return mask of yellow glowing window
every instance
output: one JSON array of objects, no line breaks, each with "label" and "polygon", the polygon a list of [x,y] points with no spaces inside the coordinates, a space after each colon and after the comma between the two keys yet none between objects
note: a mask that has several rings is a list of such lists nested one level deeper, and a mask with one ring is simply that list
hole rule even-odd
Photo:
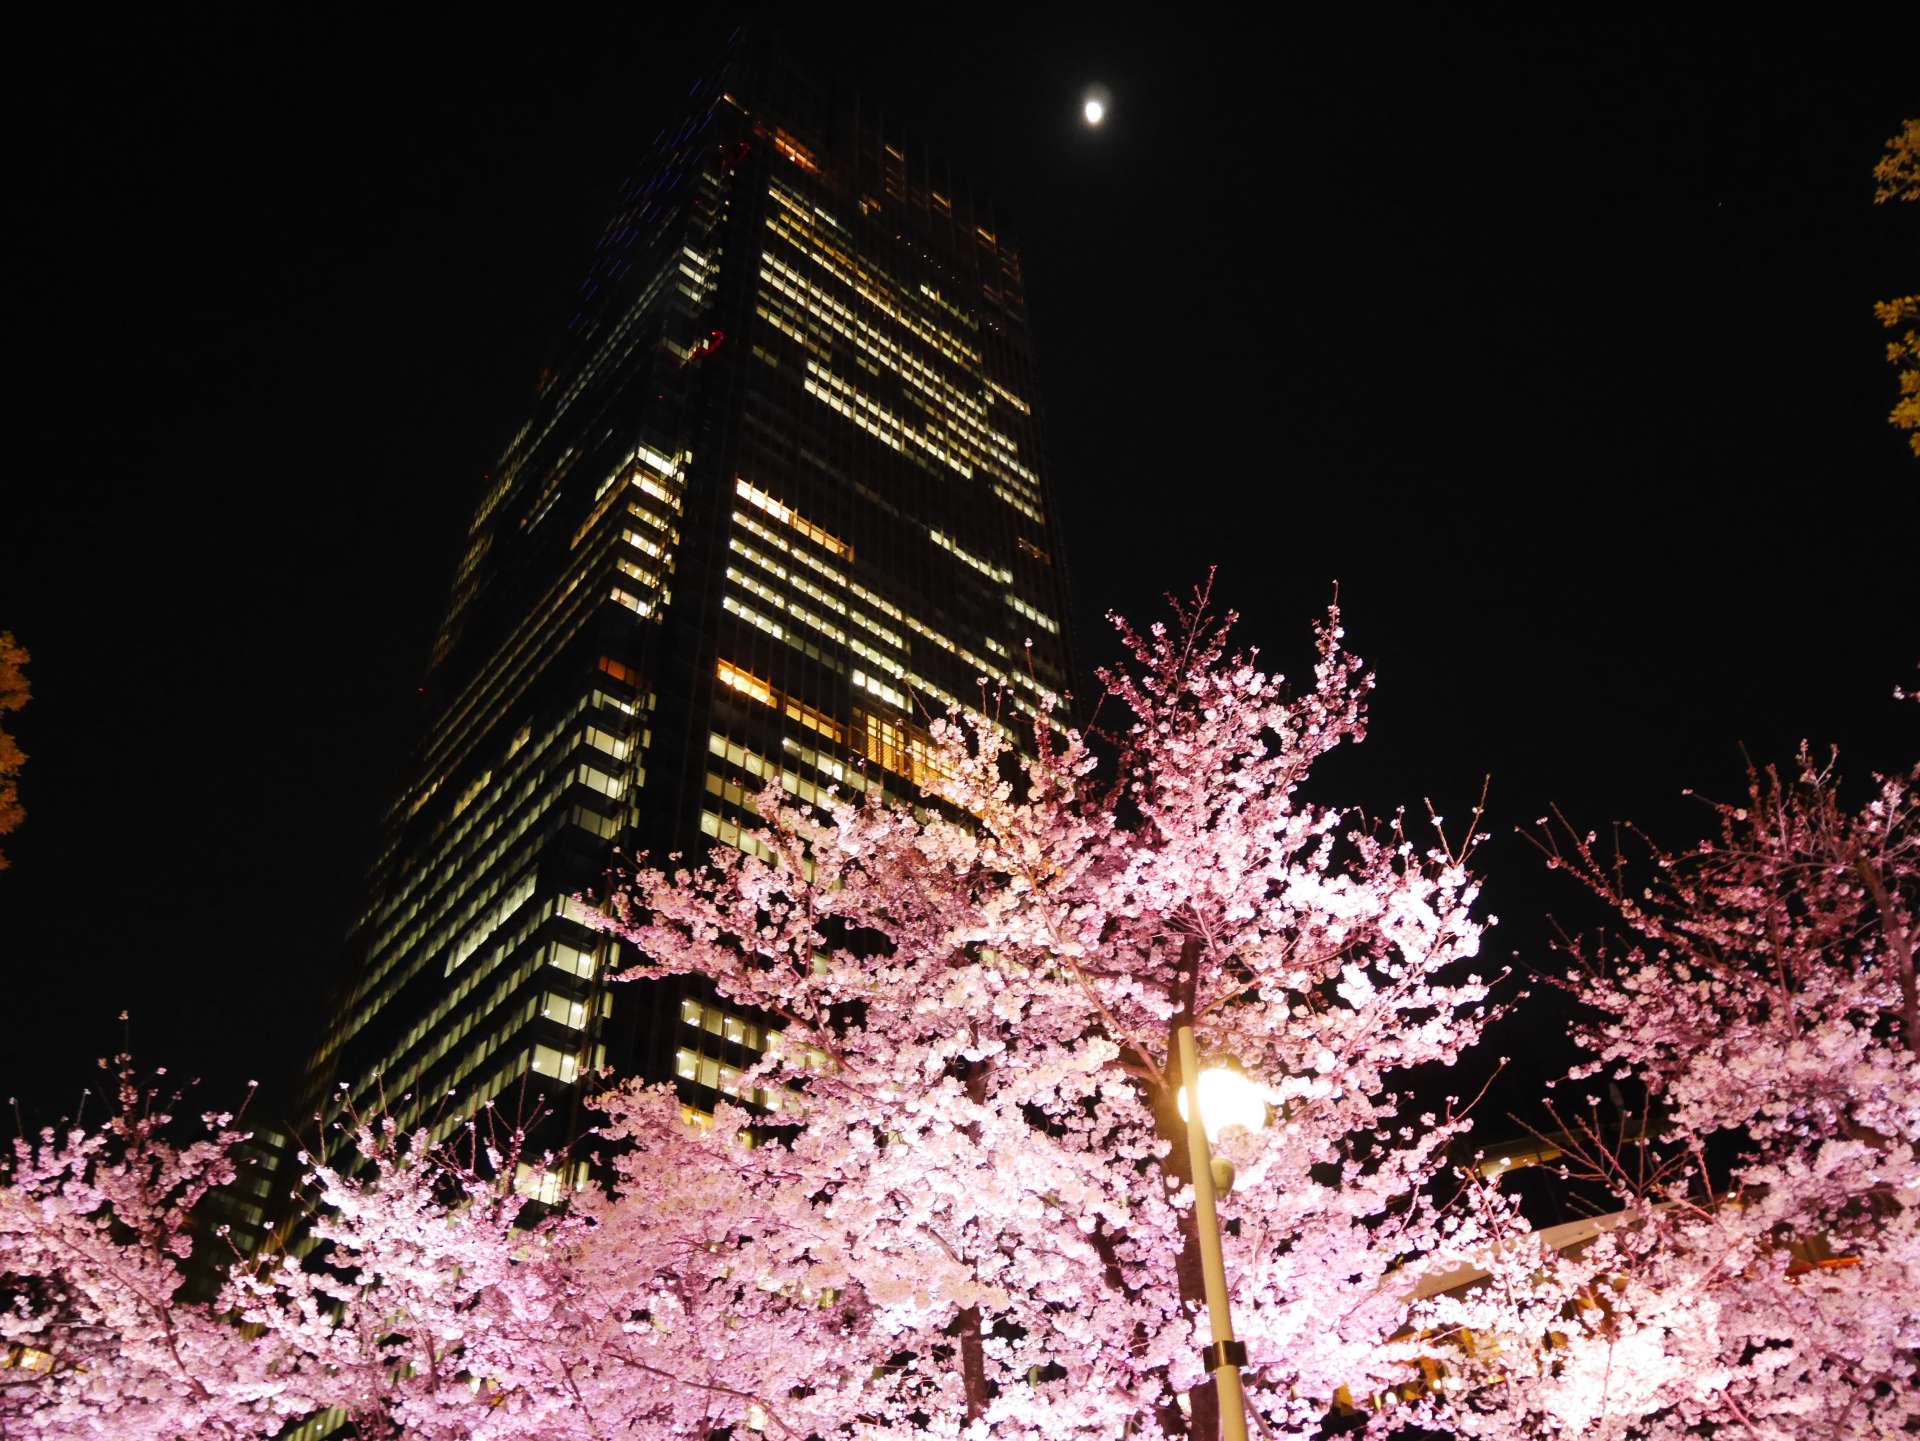
[{"label": "yellow glowing window", "polygon": [[855,719],[853,745],[869,759],[898,774],[908,777],[917,785],[925,786],[948,774],[928,733],[908,723],[889,719],[869,712],[858,712]]},{"label": "yellow glowing window", "polygon": [[773,688],[750,673],[722,659],[717,662],[717,676],[722,683],[751,697],[769,706],[775,705]]},{"label": "yellow glowing window", "polygon": [[855,556],[851,545],[803,518],[798,513],[742,479],[736,478],[736,488],[738,493],[752,504],[829,551],[851,561]]},{"label": "yellow glowing window", "polygon": [[779,710],[809,729],[839,744],[846,744],[847,728],[825,712],[778,691],[764,680],[721,658],[717,663],[717,676],[720,682],[768,706]]},{"label": "yellow glowing window", "polygon": [[775,129],[773,137],[774,146],[779,152],[809,172],[817,172],[818,167],[810,151],[796,139],[782,129]]},{"label": "yellow glowing window", "polygon": [[844,744],[846,740],[846,728],[836,720],[817,709],[787,696],[784,700],[784,711],[791,718],[797,720],[806,727],[838,743]]}]

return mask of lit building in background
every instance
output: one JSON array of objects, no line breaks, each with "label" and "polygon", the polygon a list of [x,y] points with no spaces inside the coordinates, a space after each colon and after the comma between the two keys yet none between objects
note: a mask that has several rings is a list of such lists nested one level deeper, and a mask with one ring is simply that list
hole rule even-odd
[{"label": "lit building in background", "polygon": [[563,362],[549,373],[475,509],[425,684],[430,717],[407,788],[393,804],[353,938],[354,967],[308,1068],[299,1115],[385,1112],[446,1139],[488,1102],[510,1118],[541,1104],[557,1128],[578,1129],[582,1088],[600,1067],[677,1083],[689,1107],[710,1109],[767,1039],[754,1016],[730,1013],[697,981],[607,986],[608,973],[636,959],[584,925],[575,893],[601,888],[615,849],[697,853],[715,842],[753,851],[749,798],[771,780],[805,801],[831,787],[909,800],[928,763],[926,723],[952,705],[993,708],[1012,732],[1031,727],[1043,695],[1068,686],[1065,580],[1044,466],[1020,258],[989,203],[906,143],[853,95],[822,86],[770,47],[739,39],[622,192],[581,289]]}]

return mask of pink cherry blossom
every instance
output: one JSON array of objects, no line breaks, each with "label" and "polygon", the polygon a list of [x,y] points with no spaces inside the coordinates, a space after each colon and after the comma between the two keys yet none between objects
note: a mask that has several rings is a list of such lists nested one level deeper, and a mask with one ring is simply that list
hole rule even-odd
[{"label": "pink cherry blossom", "polygon": [[1920,774],[1878,778],[1858,809],[1845,805],[1834,767],[1803,750],[1792,772],[1753,771],[1744,804],[1716,806],[1717,835],[1684,853],[1647,846],[1642,863],[1622,869],[1588,837],[1542,838],[1552,860],[1586,884],[1616,915],[1620,938],[1576,941],[1573,987],[1595,1016],[1583,1039],[1593,1058],[1576,1077],[1608,1075],[1644,1084],[1649,1124],[1610,1133],[1585,1120],[1566,1134],[1568,1168],[1611,1196],[1617,1212],[1589,1247],[1561,1253],[1526,1235],[1499,1198],[1478,1192],[1478,1225],[1460,1228],[1490,1281],[1424,1307],[1425,1323],[1450,1356],[1457,1382],[1444,1420],[1461,1435],[1485,1436],[1833,1438],[1912,1436],[1920,1413],[1920,1009],[1915,1003],[1914,920],[1920,885]]},{"label": "pink cherry blossom", "polygon": [[[770,861],[719,850],[705,868],[639,872],[615,899],[616,927],[649,957],[638,974],[699,973],[729,1002],[774,1016],[782,1042],[750,1076],[797,1129],[779,1141],[742,1149],[735,1112],[689,1145],[717,1153],[713,1198],[736,1266],[755,1280],[724,1303],[731,1324],[702,1322],[703,1355],[796,1435],[1056,1437],[1210,1433],[1213,1402],[1197,1353],[1206,1336],[1169,1061],[1170,1021],[1191,1004],[1203,1051],[1228,1058],[1266,1087],[1275,1124],[1222,1142],[1240,1177],[1222,1204],[1234,1320],[1251,1356],[1246,1388],[1265,1426],[1285,1433],[1312,1429],[1343,1385],[1359,1395],[1406,1379],[1406,1357],[1392,1345],[1438,1219],[1422,1191],[1462,1123],[1398,1126],[1402,1079],[1413,1067],[1454,1061],[1486,1018],[1486,985],[1468,969],[1480,937],[1464,858],[1299,795],[1314,760],[1362,734],[1370,678],[1343,648],[1337,611],[1320,627],[1313,681],[1296,692],[1229,646],[1199,597],[1168,626],[1124,634],[1133,663],[1103,676],[1112,760],[1076,732],[1019,757],[992,723],[962,714],[938,724],[937,804],[913,811],[867,802],[804,807],[772,788],[758,800]],[[643,1151],[622,1162],[612,1213],[653,1217],[688,1206],[683,1175]],[[794,1295],[834,1301],[795,1311]]]},{"label": "pink cherry blossom", "polygon": [[[720,1427],[803,1438],[1210,1436],[1216,1407],[1198,1351],[1207,1335],[1169,1041],[1174,1018],[1192,1013],[1203,1052],[1233,1062],[1266,1092],[1272,1123],[1220,1139],[1239,1179],[1221,1200],[1234,1321],[1250,1355],[1245,1388],[1268,1432],[1310,1435],[1342,1389],[1365,1397],[1407,1380],[1414,1347],[1399,1339],[1426,1261],[1452,1265],[1457,1226],[1429,1197],[1460,1118],[1402,1116],[1412,1071],[1454,1063],[1487,1019],[1466,846],[1426,845],[1300,794],[1316,759],[1363,736],[1371,679],[1343,648],[1337,610],[1319,628],[1312,678],[1296,689],[1234,651],[1200,595],[1166,627],[1123,632],[1131,663],[1104,676],[1106,741],[1042,726],[1024,757],[992,718],[959,713],[937,724],[932,791],[919,808],[759,797],[763,859],[720,848],[699,867],[637,869],[612,899],[607,922],[647,956],[635,975],[699,974],[730,1004],[770,1017],[780,1034],[742,1084],[773,1106],[720,1104],[708,1125],[692,1126],[671,1091],[629,1082],[603,1095],[605,1179],[538,1217],[515,1186],[522,1138],[472,1135],[448,1153],[375,1121],[361,1126],[346,1157],[311,1164],[313,1250],[239,1266],[211,1309],[165,1303],[167,1247],[193,1191],[221,1174],[219,1142],[176,1153],[154,1132],[126,1144],[104,1190],[86,1133],[25,1155],[7,1181],[6,1205],[49,1205],[76,1241],[59,1254],[7,1236],[0,1268],[63,1288],[83,1240],[113,1269],[72,1325],[48,1301],[18,1306],[7,1336],[74,1357],[44,1383],[0,1392],[10,1430],[25,1435],[271,1436],[293,1418],[337,1406],[364,1436],[572,1441],[707,1436]],[[125,1188],[144,1166],[181,1178],[171,1210],[149,1214]],[[133,1260],[154,1271],[136,1286],[115,1280]]]}]

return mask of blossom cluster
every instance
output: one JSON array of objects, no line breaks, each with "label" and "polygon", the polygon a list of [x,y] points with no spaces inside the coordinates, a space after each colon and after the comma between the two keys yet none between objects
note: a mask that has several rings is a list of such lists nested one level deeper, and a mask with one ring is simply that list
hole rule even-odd
[{"label": "blossom cluster", "polygon": [[206,1115],[193,1138],[123,1063],[110,1119],[19,1140],[0,1180],[0,1436],[268,1437],[332,1407],[364,1437],[568,1441],[773,1434],[805,1439],[1212,1437],[1219,1427],[1174,1031],[1192,1024],[1202,1056],[1238,1067],[1264,1098],[1268,1123],[1219,1138],[1237,1179],[1218,1203],[1231,1306],[1255,1428],[1270,1436],[1318,1435],[1334,1412],[1373,1407],[1367,1428],[1495,1438],[1894,1437],[1920,1427],[1920,1024],[1911,929],[1920,881],[1920,773],[1879,780],[1863,808],[1845,808],[1830,764],[1759,773],[1707,843],[1625,868],[1588,836],[1542,831],[1541,846],[1615,917],[1611,932],[1569,943],[1589,1062],[1569,1079],[1634,1089],[1618,1125],[1578,1113],[1542,1142],[1606,1204],[1576,1236],[1533,1232],[1498,1183],[1450,1168],[1469,1123],[1456,1104],[1428,1104],[1495,1014],[1471,851],[1309,799],[1302,787],[1321,757],[1364,738],[1371,677],[1346,648],[1337,609],[1318,626],[1312,675],[1294,687],[1233,646],[1200,593],[1165,626],[1120,629],[1129,660],[1103,675],[1102,734],[1039,728],[1023,753],[992,718],[957,711],[935,725],[923,804],[760,794],[758,849],[633,864],[606,900],[601,923],[644,958],[624,979],[667,980],[764,1019],[768,1045],[740,1082],[745,1101],[691,1116],[671,1087],[612,1081],[598,1095],[597,1180],[554,1204],[524,1132],[491,1137],[478,1122],[447,1148],[372,1116],[332,1155],[305,1157],[306,1243],[238,1259],[210,1305],[182,1299],[179,1267],[200,1198],[232,1176],[233,1118]]}]

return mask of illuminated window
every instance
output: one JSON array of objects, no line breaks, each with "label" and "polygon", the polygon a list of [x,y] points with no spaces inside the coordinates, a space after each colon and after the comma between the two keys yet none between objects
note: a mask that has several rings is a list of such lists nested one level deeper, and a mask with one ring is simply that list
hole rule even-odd
[{"label": "illuminated window", "polygon": [[929,786],[949,774],[930,735],[919,727],[871,713],[856,711],[854,725],[854,744],[866,758],[912,780],[916,785]]},{"label": "illuminated window", "polygon": [[556,941],[549,949],[546,963],[568,973],[587,979],[594,975],[597,965],[596,959],[590,951],[583,950],[565,941]]},{"label": "illuminated window", "polygon": [[1018,595],[1008,591],[1005,597],[1007,604],[1015,611],[1038,624],[1051,634],[1059,634],[1059,627],[1056,621],[1028,603]]},{"label": "illuminated window", "polygon": [[724,660],[719,660],[717,664],[717,676],[722,683],[768,706],[775,705],[773,688],[750,673]]},{"label": "illuminated window", "polygon": [[952,539],[937,529],[929,529],[929,536],[936,545],[946,550],[980,573],[1002,584],[1010,583],[1013,578],[1011,571],[971,554]]},{"label": "illuminated window", "polygon": [[789,696],[784,696],[767,683],[749,672],[723,659],[717,662],[717,675],[721,683],[763,704],[780,710],[809,729],[840,743],[845,743],[846,728],[839,722],[816,708]]},{"label": "illuminated window", "polygon": [[798,513],[742,479],[736,479],[737,493],[754,505],[808,539],[849,561],[854,559],[854,551],[851,545],[801,517]]},{"label": "illuminated window", "polygon": [[538,1169],[523,1161],[517,1163],[514,1184],[515,1192],[539,1202],[551,1205],[559,1202],[562,1192],[563,1182],[560,1173]]},{"label": "illuminated window", "polygon": [[682,1001],[681,1014],[683,1023],[692,1026],[729,1041],[758,1050],[762,1047],[765,1036],[761,1026],[714,1004],[689,998]]},{"label": "illuminated window", "polygon": [[767,1090],[743,1085],[744,1073],[740,1068],[682,1047],[675,1053],[675,1074],[682,1079],[715,1090],[725,1095],[771,1110],[778,1110],[778,1098]]},{"label": "illuminated window", "polygon": [[578,1070],[578,1057],[561,1051],[549,1045],[539,1044],[534,1047],[530,1069],[536,1074],[559,1079],[564,1083],[570,1083],[576,1078]]},{"label": "illuminated window", "polygon": [[908,698],[904,692],[858,670],[854,670],[851,677],[854,686],[888,701],[900,710],[908,710]]},{"label": "illuminated window", "polygon": [[818,172],[818,166],[813,157],[811,151],[783,129],[775,129],[773,135],[773,144],[778,151],[803,169],[812,172]]}]

